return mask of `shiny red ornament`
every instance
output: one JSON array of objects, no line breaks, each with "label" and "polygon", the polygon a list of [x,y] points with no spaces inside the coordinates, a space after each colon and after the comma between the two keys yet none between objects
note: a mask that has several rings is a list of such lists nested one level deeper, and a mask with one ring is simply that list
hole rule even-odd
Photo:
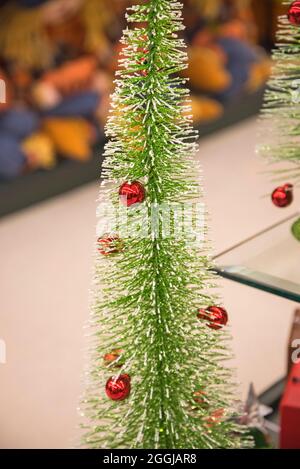
[{"label": "shiny red ornament", "polygon": [[216,306],[211,306],[206,309],[199,309],[197,317],[201,320],[205,320],[209,323],[206,325],[212,329],[217,330],[222,329],[228,322],[228,314],[226,310],[224,308]]},{"label": "shiny red ornament", "polygon": [[144,187],[140,182],[136,181],[132,182],[133,183],[126,182],[120,187],[119,192],[120,199],[122,203],[128,207],[138,203],[142,203],[145,199],[145,191]]},{"label": "shiny red ornament", "polygon": [[296,0],[298,1],[295,1],[290,5],[288,13],[288,19],[291,24],[296,26],[300,26],[300,1]]},{"label": "shiny red ornament", "polygon": [[272,201],[275,206],[280,208],[284,208],[289,206],[292,204],[293,200],[293,185],[291,184],[285,184],[285,185],[278,187],[273,191],[272,196]]},{"label": "shiny red ornament", "polygon": [[124,374],[117,377],[112,377],[107,381],[105,389],[107,396],[111,399],[115,401],[120,401],[125,399],[129,396],[131,388],[131,382],[130,377],[128,374]]},{"label": "shiny red ornament", "polygon": [[209,428],[211,428],[222,422],[224,418],[224,413],[225,415],[224,409],[220,409],[222,408],[215,410],[206,420],[206,426]]},{"label": "shiny red ornament", "polygon": [[98,246],[98,252],[103,255],[106,256],[113,254],[115,254],[121,252],[123,248],[123,243],[121,239],[120,239],[118,235],[114,235],[104,234],[102,237],[98,238],[97,242]]}]

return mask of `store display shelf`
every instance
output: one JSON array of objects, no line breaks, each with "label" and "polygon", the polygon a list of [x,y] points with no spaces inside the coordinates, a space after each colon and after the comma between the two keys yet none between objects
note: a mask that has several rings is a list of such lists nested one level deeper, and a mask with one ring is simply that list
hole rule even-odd
[{"label": "store display shelf", "polygon": [[[95,147],[94,156],[89,162],[83,164],[69,160],[65,160],[59,163],[55,168],[50,171],[39,171],[21,176],[12,181],[0,183],[0,217],[10,214],[68,191],[95,180],[100,177],[100,172],[102,159],[101,158],[104,140]],[[220,119],[208,124],[199,125],[200,139],[215,132],[226,128],[257,114],[261,107],[264,91],[265,90],[261,89],[255,93],[244,95],[228,104],[225,108],[225,113]]]}]

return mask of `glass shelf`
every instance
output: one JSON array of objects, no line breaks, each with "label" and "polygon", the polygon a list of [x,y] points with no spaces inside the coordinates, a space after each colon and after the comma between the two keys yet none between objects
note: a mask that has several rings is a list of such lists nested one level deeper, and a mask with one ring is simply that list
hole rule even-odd
[{"label": "glass shelf", "polygon": [[300,218],[300,213],[296,213],[280,222],[258,233],[215,257],[216,271],[223,277],[288,299],[300,303],[300,242],[295,239],[291,232],[291,225]]}]

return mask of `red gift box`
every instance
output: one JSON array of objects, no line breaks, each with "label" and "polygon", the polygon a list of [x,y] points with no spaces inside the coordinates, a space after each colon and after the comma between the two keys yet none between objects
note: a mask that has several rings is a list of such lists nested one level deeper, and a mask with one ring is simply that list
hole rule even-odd
[{"label": "red gift box", "polygon": [[300,449],[300,363],[293,366],[280,406],[281,420],[281,432],[280,445],[281,449]]}]

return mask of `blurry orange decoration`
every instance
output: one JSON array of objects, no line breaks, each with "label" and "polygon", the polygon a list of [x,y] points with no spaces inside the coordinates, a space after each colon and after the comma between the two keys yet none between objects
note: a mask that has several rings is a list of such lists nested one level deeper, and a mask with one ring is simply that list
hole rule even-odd
[{"label": "blurry orange decoration", "polygon": [[209,323],[206,325],[212,329],[217,330],[222,329],[228,322],[228,315],[227,311],[223,308],[218,306],[211,306],[206,309],[199,309],[197,317],[201,320],[205,320]]},{"label": "blurry orange decoration", "polygon": [[106,393],[107,396],[111,399],[115,401],[120,401],[125,399],[129,396],[131,388],[130,377],[128,374],[124,374],[117,377],[112,377],[107,381],[105,389]]},{"label": "blurry orange decoration", "polygon": [[300,1],[296,0],[298,1],[295,1],[290,5],[288,13],[288,18],[289,22],[293,25],[300,26]]},{"label": "blurry orange decoration", "polygon": [[105,256],[111,255],[112,254],[116,254],[122,251],[124,246],[122,241],[118,235],[113,235],[105,234],[97,239],[97,248],[99,253]]},{"label": "blurry orange decoration", "polygon": [[135,181],[131,183],[130,182],[126,182],[122,184],[119,190],[119,194],[121,202],[128,207],[138,203],[142,203],[145,199],[145,191],[144,187],[140,182],[136,181]]},{"label": "blurry orange decoration", "polygon": [[285,208],[291,205],[293,201],[293,185],[288,183],[284,185],[279,187],[278,187],[273,191],[272,196],[272,201],[275,206],[281,208]]},{"label": "blurry orange decoration", "polygon": [[121,349],[117,349],[113,350],[109,353],[105,354],[103,358],[105,366],[109,366],[113,364],[116,364],[113,366],[118,367],[122,367],[122,363],[119,362],[119,359],[123,352],[123,350]]}]

